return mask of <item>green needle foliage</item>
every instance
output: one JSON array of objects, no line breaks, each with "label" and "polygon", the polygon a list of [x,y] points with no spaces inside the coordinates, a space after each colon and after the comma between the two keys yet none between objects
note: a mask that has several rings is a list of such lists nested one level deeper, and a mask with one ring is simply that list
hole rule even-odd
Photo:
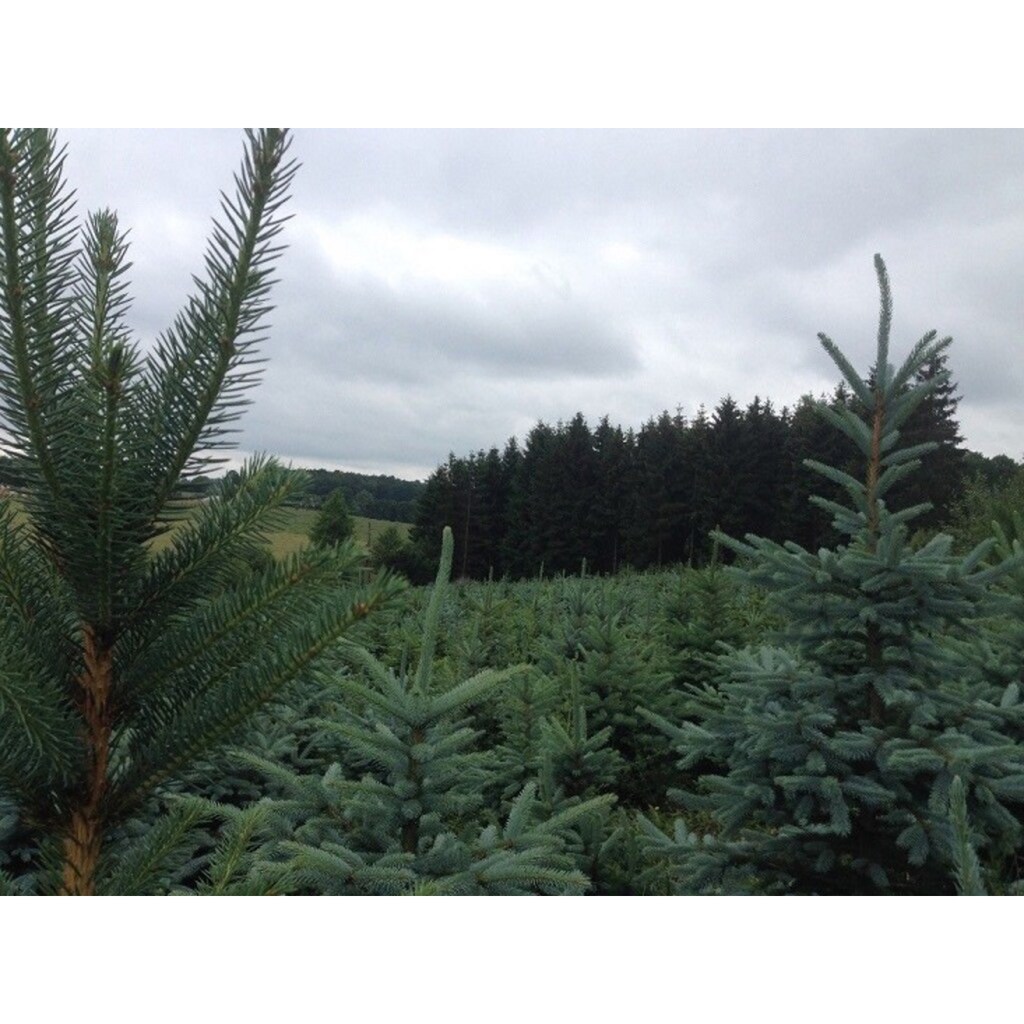
[{"label": "green needle foliage", "polygon": [[354,524],[342,491],[338,489],[331,493],[323,505],[309,533],[311,543],[316,547],[322,548],[337,545],[349,539],[353,535]]},{"label": "green needle foliage", "polygon": [[[954,864],[960,886],[975,888],[979,874],[961,839],[968,812],[981,858],[991,866],[1021,846],[1020,806],[1024,800],[1024,747],[1020,745],[1021,704],[1016,685],[1001,692],[983,678],[963,649],[995,602],[991,582],[1014,568],[1014,561],[987,569],[982,563],[991,542],[962,557],[954,555],[950,538],[941,534],[916,550],[909,542],[910,523],[928,507],[890,504],[898,485],[933,445],[900,446],[900,430],[919,403],[945,379],[942,373],[922,381],[917,372],[950,344],[930,333],[919,342],[898,370],[889,362],[890,292],[885,266],[875,257],[882,300],[876,362],[868,378],[860,377],[830,338],[820,339],[862,405],[861,411],[820,407],[821,414],[855,444],[863,463],[862,477],[817,462],[811,467],[846,490],[849,504],[819,499],[845,543],[815,552],[749,535],[744,543],[719,534],[718,540],[749,560],[743,576],[772,593],[775,608],[788,623],[777,645],[739,651],[722,659],[723,686],[708,693],[693,722],[663,726],[675,740],[684,769],[708,758],[720,771],[702,776],[697,792],[682,795],[688,808],[711,816],[710,835],[698,839],[680,823],[673,838],[654,830],[654,847],[676,866],[680,891],[774,891],[839,893],[939,893],[951,891]],[[951,797],[960,817],[959,836],[954,834],[949,812]]]},{"label": "green needle foliage", "polygon": [[669,667],[673,675],[672,686],[677,690],[709,684],[715,677],[717,659],[723,652],[724,646],[736,646],[750,640],[752,631],[744,620],[740,597],[745,597],[717,560],[717,544],[710,565],[700,570],[686,569],[679,575],[676,587],[667,600],[665,610],[665,640],[670,652]]},{"label": "green needle foliage", "polygon": [[958,775],[953,780],[950,787],[949,811],[953,834],[952,853],[952,861],[958,894],[966,896],[987,895],[981,876],[981,869],[971,835],[966,796],[962,781]]},{"label": "green needle foliage", "polygon": [[535,783],[526,784],[501,820],[485,803],[485,789],[492,767],[490,755],[476,747],[481,734],[470,725],[469,711],[516,675],[522,669],[486,669],[445,689],[434,681],[435,652],[451,570],[453,547],[452,530],[445,528],[438,575],[424,618],[419,658],[415,666],[394,672],[355,644],[341,649],[354,672],[337,678],[346,700],[337,717],[319,722],[324,734],[337,739],[343,756],[321,776],[282,771],[281,766],[264,766],[282,790],[281,814],[293,821],[293,837],[268,850],[268,862],[261,869],[268,878],[276,866],[309,890],[331,894],[403,893],[507,895],[581,893],[588,885],[567,851],[575,824],[609,802],[608,798],[579,803],[552,816],[537,797]]},{"label": "green needle foliage", "polygon": [[618,780],[625,766],[622,756],[611,745],[612,727],[608,726],[593,732],[588,729],[587,714],[578,680],[574,678],[570,685],[570,702],[568,720],[564,722],[556,715],[541,721],[541,738],[539,746],[540,776],[543,791],[554,806],[563,806],[566,800],[589,798],[599,794],[615,792]]},{"label": "green needle foliage", "polygon": [[150,543],[184,515],[184,486],[225,448],[260,371],[259,347],[285,218],[281,212],[295,170],[284,131],[250,132],[233,196],[224,195],[206,255],[205,268],[184,308],[147,354],[129,337],[127,243],[114,212],[93,213],[78,231],[55,137],[45,130],[0,130],[0,423],[7,452],[26,486],[0,509],[0,796],[16,806],[18,840],[38,851],[36,890],[72,894],[117,891],[152,871],[130,867],[167,859],[164,843],[191,833],[197,815],[182,809],[148,839],[148,850],[123,848],[126,826],[157,791],[231,739],[253,712],[314,665],[339,638],[395,588],[387,580],[360,590],[353,583],[359,556],[351,546],[260,567],[255,553],[297,484],[294,476],[263,457],[249,461],[229,488],[194,509],[156,556]]}]

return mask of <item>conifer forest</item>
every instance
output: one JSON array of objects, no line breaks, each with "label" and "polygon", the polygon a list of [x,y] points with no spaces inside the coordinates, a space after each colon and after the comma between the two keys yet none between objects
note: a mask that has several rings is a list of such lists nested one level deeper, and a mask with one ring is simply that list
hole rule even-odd
[{"label": "conifer forest", "polygon": [[[265,358],[279,358],[269,319],[276,278],[287,275],[288,201],[298,167],[287,131],[251,131],[189,296],[164,333],[143,345],[129,327],[128,231],[112,210],[77,211],[54,132],[0,130],[0,431],[6,487],[0,500],[0,893],[7,895],[364,895],[1016,894],[1024,876],[1024,491],[1018,463],[966,451],[957,424],[956,346],[932,330],[916,340],[891,337],[893,298],[886,263],[874,256],[879,307],[863,311],[864,330],[877,337],[871,365],[853,366],[840,338],[809,339],[836,382],[833,392],[778,409],[768,397],[657,416],[635,430],[576,415],[495,448],[449,459],[417,488],[391,478],[294,471],[267,454],[222,471]],[[282,555],[267,540],[301,507],[320,509],[309,543]],[[412,523],[411,534],[389,527],[367,544],[351,537],[353,495],[360,515]]]}]

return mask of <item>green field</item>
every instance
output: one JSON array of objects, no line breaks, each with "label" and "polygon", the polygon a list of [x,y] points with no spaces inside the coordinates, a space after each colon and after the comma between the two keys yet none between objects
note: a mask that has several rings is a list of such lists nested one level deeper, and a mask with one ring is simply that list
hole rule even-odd
[{"label": "green field", "polygon": [[[270,534],[270,546],[275,557],[279,558],[297,551],[308,543],[308,535],[318,513],[314,509],[284,509],[284,529]],[[364,548],[369,549],[373,539],[390,526],[396,528],[403,538],[407,538],[412,524],[400,523],[392,523],[387,521],[353,516],[354,529],[353,536]]]},{"label": "green field", "polygon": [[[281,558],[297,551],[308,544],[308,535],[318,513],[312,509],[286,508],[281,511],[281,529],[268,533],[269,545],[275,558]],[[412,524],[353,516],[353,538],[368,550],[374,539],[389,527],[394,527],[404,539],[408,538]],[[157,537],[152,544],[153,551],[159,551],[168,545],[174,531],[169,532]],[[9,498],[15,513],[15,522],[24,521],[25,514],[16,496]]]},{"label": "green field", "polygon": [[[269,534],[269,546],[275,558],[281,558],[297,551],[308,544],[308,535],[318,513],[312,509],[287,508],[281,511],[282,528]],[[367,551],[374,538],[390,526],[396,528],[403,538],[407,538],[411,529],[411,524],[390,522],[383,520],[353,516],[354,529],[353,536]],[[156,539],[153,544],[154,550],[159,550],[170,542],[173,531]]]}]

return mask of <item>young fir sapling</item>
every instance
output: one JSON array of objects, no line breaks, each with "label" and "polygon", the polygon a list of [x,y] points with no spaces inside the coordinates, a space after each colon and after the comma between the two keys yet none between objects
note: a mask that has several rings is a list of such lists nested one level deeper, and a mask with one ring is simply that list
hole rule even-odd
[{"label": "young fir sapling", "polygon": [[322,775],[279,780],[289,790],[281,813],[291,820],[292,837],[274,847],[270,859],[313,891],[341,894],[410,892],[489,895],[582,892],[589,884],[567,852],[574,824],[612,801],[606,796],[575,804],[555,815],[544,814],[532,781],[513,800],[503,822],[485,804],[484,795],[494,764],[488,752],[476,749],[479,732],[470,726],[469,709],[509,682],[522,668],[486,669],[448,688],[437,688],[433,676],[435,648],[451,570],[453,543],[451,530],[445,528],[438,574],[425,615],[417,665],[397,673],[352,643],[339,652],[351,671],[338,673],[335,684],[345,699],[335,718],[319,722],[321,730],[338,741],[343,756]]},{"label": "young fir sapling", "polygon": [[812,499],[829,513],[845,543],[815,552],[749,535],[744,542],[717,536],[745,560],[739,575],[769,591],[784,623],[775,645],[739,650],[721,661],[723,683],[696,706],[695,720],[676,724],[648,714],[674,738],[683,769],[710,759],[719,769],[700,778],[697,791],[679,794],[686,808],[712,817],[708,836],[696,835],[680,820],[673,837],[647,825],[655,855],[675,863],[677,891],[766,891],[847,893],[951,891],[952,866],[959,854],[948,807],[957,777],[983,864],[994,865],[1020,848],[1024,777],[1020,695],[1012,685],[1000,691],[983,680],[963,648],[995,601],[991,583],[1021,561],[1021,555],[991,568],[981,564],[992,544],[985,542],[965,557],[955,555],[950,538],[940,534],[917,549],[910,544],[910,525],[927,506],[899,507],[897,486],[933,445],[900,446],[900,427],[943,377],[917,380],[918,369],[950,345],[929,332],[897,369],[889,362],[890,290],[884,263],[876,256],[881,305],[875,365],[866,379],[858,375],[836,345],[823,334],[820,340],[858,399],[861,409],[820,407],[819,412],[856,446],[864,465],[859,478],[832,466],[808,462],[815,471],[844,488],[849,503]]}]

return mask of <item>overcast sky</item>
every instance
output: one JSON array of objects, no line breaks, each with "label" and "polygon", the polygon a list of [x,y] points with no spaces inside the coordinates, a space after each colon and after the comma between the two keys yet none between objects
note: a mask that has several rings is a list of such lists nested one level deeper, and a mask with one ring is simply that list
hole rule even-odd
[{"label": "overcast sky", "polygon": [[[552,423],[577,412],[634,427],[663,410],[711,408],[727,393],[744,405],[757,395],[790,405],[803,393],[830,390],[838,376],[815,336],[825,330],[865,373],[874,352],[878,300],[871,255],[879,251],[887,261],[895,298],[894,355],[899,357],[931,327],[954,338],[949,363],[961,392],[960,422],[968,447],[990,454],[1024,455],[1024,131],[374,131],[296,130],[292,154],[302,163],[293,192],[264,378],[243,421],[242,450],[267,450],[295,463],[424,478],[445,458],[521,438],[539,418]],[[81,211],[112,205],[131,232],[133,320],[140,339],[148,342],[170,323],[200,267],[211,220],[242,154],[242,134],[236,131],[66,130],[68,175]]]}]

